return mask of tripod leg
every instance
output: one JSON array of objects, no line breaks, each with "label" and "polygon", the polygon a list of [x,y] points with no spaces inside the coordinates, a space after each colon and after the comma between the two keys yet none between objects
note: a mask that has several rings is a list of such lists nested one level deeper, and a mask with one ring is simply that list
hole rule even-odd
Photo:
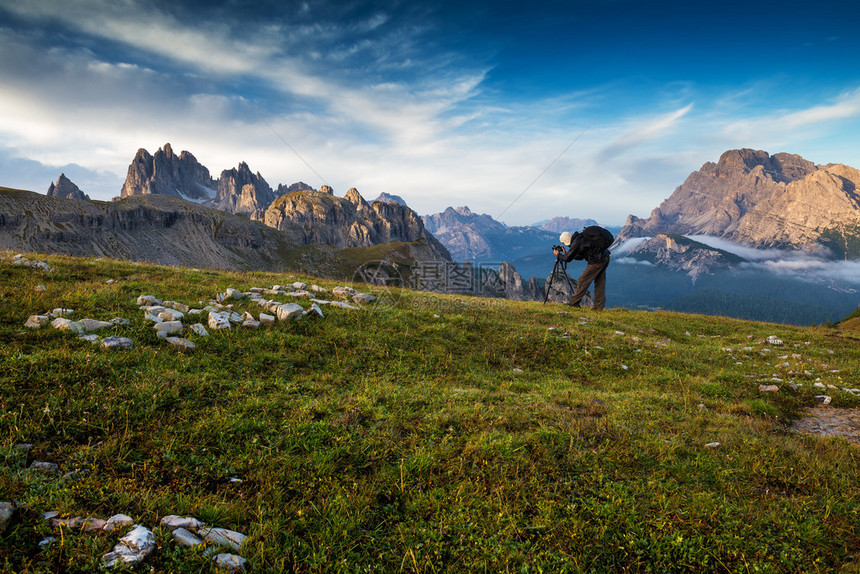
[{"label": "tripod leg", "polygon": [[545,288],[546,289],[545,293],[545,297],[543,302],[544,304],[547,302],[548,298],[557,270],[559,267],[559,262],[557,258],[554,267],[549,280]]}]

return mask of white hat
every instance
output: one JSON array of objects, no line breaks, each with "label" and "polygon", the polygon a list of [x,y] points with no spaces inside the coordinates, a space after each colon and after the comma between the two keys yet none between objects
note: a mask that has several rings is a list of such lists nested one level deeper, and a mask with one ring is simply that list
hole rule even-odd
[{"label": "white hat", "polygon": [[559,241],[563,244],[569,247],[571,243],[572,239],[572,235],[568,232],[563,232],[560,236]]}]

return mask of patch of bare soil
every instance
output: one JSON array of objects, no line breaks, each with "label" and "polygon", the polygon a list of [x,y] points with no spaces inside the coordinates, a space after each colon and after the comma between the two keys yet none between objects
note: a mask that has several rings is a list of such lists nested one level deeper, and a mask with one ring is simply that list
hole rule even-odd
[{"label": "patch of bare soil", "polygon": [[843,438],[855,444],[860,445],[860,409],[840,409],[827,406],[821,406],[807,409],[805,416],[792,424],[791,428],[796,431],[805,434]]}]

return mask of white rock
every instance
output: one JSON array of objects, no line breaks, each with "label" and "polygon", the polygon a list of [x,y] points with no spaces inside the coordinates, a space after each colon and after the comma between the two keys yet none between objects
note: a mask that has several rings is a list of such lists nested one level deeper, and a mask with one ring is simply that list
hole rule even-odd
[{"label": "white rock", "polygon": [[338,286],[332,289],[332,294],[337,297],[344,298],[348,298],[355,294],[356,290],[350,287],[342,286]]},{"label": "white rock", "polygon": [[81,334],[85,332],[84,326],[79,323],[62,317],[59,317],[51,322],[51,325],[58,330]]},{"label": "white rock", "polygon": [[206,526],[204,525],[206,524],[193,517],[184,517],[176,515],[163,516],[158,525],[172,531],[181,528],[195,531]]},{"label": "white rock", "polygon": [[158,312],[158,317],[166,321],[177,321],[185,317],[183,313],[174,309],[165,309],[159,313]]},{"label": "white rock", "polygon": [[116,336],[113,336],[102,339],[101,344],[103,348],[114,350],[119,349],[129,349],[133,348],[133,341],[128,338]]},{"label": "white rock", "polygon": [[78,323],[82,325],[87,332],[97,331],[98,330],[114,326],[114,323],[108,321],[104,321],[96,320],[88,318],[79,319]]},{"label": "white rock", "polygon": [[133,525],[134,522],[132,518],[126,515],[122,514],[117,514],[110,517],[103,528],[103,530],[108,532]]},{"label": "white rock", "polygon": [[203,337],[207,337],[209,336],[208,332],[205,328],[201,323],[196,323],[192,325],[191,324],[190,329],[197,335]]},{"label": "white rock", "polygon": [[88,334],[84,335],[79,335],[78,339],[89,342],[95,344],[99,342],[100,341],[100,337],[98,335],[94,334]]},{"label": "white rock", "polygon": [[184,328],[181,321],[165,321],[155,325],[154,328],[156,330],[158,337],[163,338],[167,337],[170,335],[182,333]]},{"label": "white rock", "polygon": [[304,312],[302,307],[293,303],[287,303],[278,306],[277,311],[277,318],[282,321],[294,320],[300,318]]},{"label": "white rock", "polygon": [[247,560],[243,557],[232,554],[222,553],[213,557],[217,570],[231,572],[241,572],[245,571],[247,564]]},{"label": "white rock", "polygon": [[240,300],[244,298],[244,294],[241,292],[233,288],[227,288],[224,298],[226,300]]},{"label": "white rock", "polygon": [[780,388],[776,385],[765,385],[761,384],[760,386],[759,384],[759,391],[762,392],[778,392]]},{"label": "white rock", "polygon": [[114,546],[113,551],[106,554],[102,557],[102,561],[106,567],[112,567],[120,563],[132,564],[143,560],[155,547],[155,537],[152,531],[140,525],[135,525],[131,531],[119,540],[118,544]]},{"label": "white rock", "polygon": [[25,327],[30,328],[39,328],[50,323],[50,318],[46,315],[31,315],[28,319],[24,324]]},{"label": "white rock", "polygon": [[172,531],[172,536],[175,541],[182,546],[191,547],[203,544],[203,540],[188,530],[182,527],[178,527]]},{"label": "white rock", "polygon": [[111,322],[114,326],[115,325],[123,326],[131,324],[129,320],[121,317],[118,317],[111,319],[110,324]]},{"label": "white rock", "polygon": [[823,405],[829,405],[833,399],[829,396],[825,395],[818,395],[814,397]]},{"label": "white rock", "polygon": [[292,288],[296,290],[305,290],[309,287],[306,283],[298,281],[295,282],[291,284]]},{"label": "white rock", "polygon": [[57,464],[48,462],[37,461],[33,461],[30,465],[28,469],[48,473],[55,473],[59,472],[59,468]]},{"label": "white rock", "polygon": [[364,293],[357,293],[352,296],[352,301],[359,304],[367,304],[372,302],[376,300],[376,296]]},{"label": "white rock", "polygon": [[234,311],[233,311],[229,313],[228,318],[229,322],[233,324],[240,324],[244,321],[241,315]]},{"label": "white rock", "polygon": [[216,545],[237,550],[248,537],[240,533],[230,530],[222,528],[203,528],[197,532],[204,540]]},{"label": "white rock", "polygon": [[188,305],[174,301],[164,301],[162,304],[166,307],[173,309],[182,313],[188,313],[190,309]]},{"label": "white rock", "polygon": [[254,320],[254,317],[248,312],[246,311],[242,313],[241,317],[242,321]]},{"label": "white rock", "polygon": [[142,306],[146,305],[148,306],[161,305],[162,301],[154,296],[148,295],[142,295],[137,298],[137,305]]},{"label": "white rock", "polygon": [[46,292],[47,290],[45,286],[43,285],[38,285],[34,288],[34,292],[39,293]]},{"label": "white rock", "polygon": [[188,353],[193,352],[196,348],[196,344],[187,339],[178,337],[166,337],[166,341],[177,351],[181,353]]},{"label": "white rock", "polygon": [[328,293],[328,290],[315,284],[310,286],[309,290],[315,293],[322,294]]},{"label": "white rock", "polygon": [[210,312],[209,317],[208,324],[209,328],[214,330],[229,329],[231,328],[228,318],[220,313]]},{"label": "white rock", "polygon": [[707,448],[712,449],[716,449],[720,447],[722,443],[716,442],[712,442],[704,445],[706,449]]},{"label": "white rock", "polygon": [[264,313],[260,313],[259,318],[260,323],[263,325],[269,325],[274,323],[275,321],[275,316]]},{"label": "white rock", "polygon": [[356,309],[358,308],[354,306],[342,301],[329,301],[328,305],[340,308],[347,309]]},{"label": "white rock", "polygon": [[247,320],[243,321],[242,326],[246,328],[251,328],[255,329],[259,328],[261,323],[260,322],[253,319],[249,319],[251,320]]}]

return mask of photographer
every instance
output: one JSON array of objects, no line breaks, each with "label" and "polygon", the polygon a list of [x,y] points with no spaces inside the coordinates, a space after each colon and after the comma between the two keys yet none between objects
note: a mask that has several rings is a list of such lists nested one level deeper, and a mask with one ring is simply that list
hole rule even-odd
[{"label": "photographer", "polygon": [[605,291],[606,285],[606,271],[610,261],[610,252],[608,248],[614,239],[609,231],[597,226],[591,226],[584,229],[582,233],[576,232],[572,235],[568,232],[562,233],[559,239],[562,245],[554,246],[553,251],[557,259],[566,263],[572,260],[585,260],[587,265],[577,281],[576,290],[569,300],[569,305],[579,307],[582,299],[585,295],[589,286],[594,282],[594,308],[599,311],[605,307],[606,297]]}]

